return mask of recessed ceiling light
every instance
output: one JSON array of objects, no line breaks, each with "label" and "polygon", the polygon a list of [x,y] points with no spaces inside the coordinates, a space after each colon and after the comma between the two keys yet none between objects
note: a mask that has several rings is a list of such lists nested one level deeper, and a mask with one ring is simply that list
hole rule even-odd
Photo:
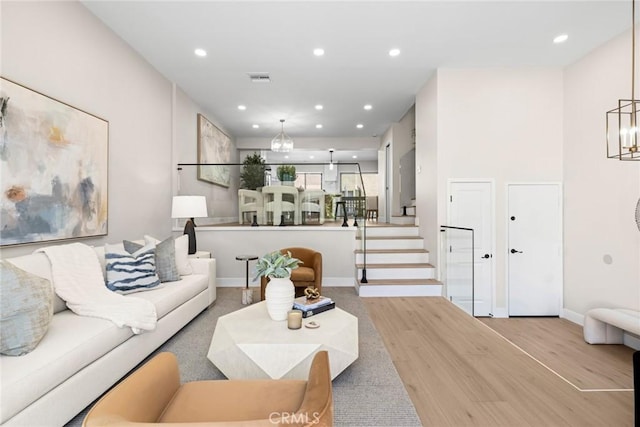
[{"label": "recessed ceiling light", "polygon": [[359,123],[360,124],[358,124],[355,126],[359,129],[361,129],[365,126],[364,125]]},{"label": "recessed ceiling light", "polygon": [[372,105],[368,104],[366,105],[364,105],[364,109],[366,110],[370,110],[372,109]]},{"label": "recessed ceiling light", "polygon": [[289,159],[289,155],[285,155],[284,157],[285,159]]},{"label": "recessed ceiling light", "polygon": [[314,159],[315,156],[314,155],[310,155],[309,157],[310,159]]},{"label": "recessed ceiling light", "polygon": [[396,48],[389,50],[389,54],[391,57],[395,57],[399,55],[400,54],[400,50]]},{"label": "recessed ceiling light", "polygon": [[323,127],[323,125],[321,124],[316,124],[315,128],[316,127],[318,129],[324,128]]},{"label": "recessed ceiling light", "polygon": [[247,109],[248,108],[244,105],[238,105],[237,109],[238,107],[238,109],[243,111]]},{"label": "recessed ceiling light", "polygon": [[353,155],[352,158],[355,159],[357,158],[357,155]]},{"label": "recessed ceiling light", "polygon": [[316,106],[315,104],[315,109],[318,110],[323,110],[323,105],[319,104],[317,104]]},{"label": "recessed ceiling light", "polygon": [[253,123],[252,128],[257,129],[259,128],[259,125],[258,124],[254,124]]},{"label": "recessed ceiling light", "polygon": [[194,54],[197,56],[201,57],[205,57],[207,56],[207,52],[204,49],[198,48],[194,50]]},{"label": "recessed ceiling light", "polygon": [[553,43],[558,44],[567,41],[568,37],[568,35],[566,34],[562,34],[557,36],[553,39]]},{"label": "recessed ceiling light", "polygon": [[324,49],[320,48],[317,48],[313,50],[313,54],[316,56],[323,56],[325,52]]}]

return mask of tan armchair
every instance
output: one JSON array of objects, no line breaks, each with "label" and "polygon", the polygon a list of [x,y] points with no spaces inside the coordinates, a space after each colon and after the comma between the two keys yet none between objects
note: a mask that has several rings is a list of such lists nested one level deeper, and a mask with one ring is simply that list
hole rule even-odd
[{"label": "tan armchair", "polygon": [[270,426],[333,426],[333,402],[329,360],[327,351],[319,351],[314,357],[307,380],[217,380],[189,382],[181,385],[176,357],[171,353],[160,353],[103,396],[88,413],[83,422],[83,427],[115,427],[160,426],[169,423],[173,427],[186,427],[198,422],[200,426],[219,427],[233,425],[247,427]]},{"label": "tan armchair", "polygon": [[[295,287],[295,296],[298,297],[304,295],[304,290],[309,286],[317,288],[322,293],[322,254],[308,248],[292,247],[279,250],[282,253],[290,252],[292,257],[300,259],[303,263],[296,269],[292,270],[291,279]],[[269,279],[263,276],[261,279],[261,300],[265,300],[265,290]]]}]

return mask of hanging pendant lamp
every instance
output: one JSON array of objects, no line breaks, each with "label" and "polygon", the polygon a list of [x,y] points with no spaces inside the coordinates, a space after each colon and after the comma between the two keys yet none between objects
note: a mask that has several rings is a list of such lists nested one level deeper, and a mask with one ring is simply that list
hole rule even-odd
[{"label": "hanging pendant lamp", "polygon": [[619,99],[618,103],[618,107],[611,110],[606,113],[607,151],[607,157],[625,161],[640,161],[639,145],[638,112],[640,108],[640,101],[635,99],[635,0],[632,0],[632,29],[631,80],[631,99]]},{"label": "hanging pendant lamp", "polygon": [[289,152],[293,151],[293,141],[284,131],[284,119],[281,119],[281,132],[277,136],[272,139],[271,144],[271,151],[278,152]]}]

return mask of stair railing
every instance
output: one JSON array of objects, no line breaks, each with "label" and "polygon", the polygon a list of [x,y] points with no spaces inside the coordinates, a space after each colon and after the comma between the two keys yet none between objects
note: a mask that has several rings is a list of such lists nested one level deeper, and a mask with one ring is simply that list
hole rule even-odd
[{"label": "stair railing", "polygon": [[[340,166],[356,166],[361,185],[364,203],[364,207],[359,210],[357,204],[354,215],[354,225],[357,226],[357,219],[358,211],[360,210],[366,213],[366,192],[362,175],[360,164],[356,162],[352,163],[342,163],[341,161]],[[178,190],[180,187],[180,182],[179,178],[182,167],[189,166],[194,166],[198,167],[203,166],[221,166],[226,167],[233,166],[242,167],[244,163],[177,163],[178,181]],[[367,263],[366,242],[366,234],[367,228],[366,215],[363,218],[362,236],[363,248],[363,264],[362,275],[360,281],[362,283],[368,283],[366,272]],[[302,163],[289,162],[287,163],[268,163],[268,166],[293,165],[316,166],[327,166],[332,163],[310,163],[306,162]]]}]

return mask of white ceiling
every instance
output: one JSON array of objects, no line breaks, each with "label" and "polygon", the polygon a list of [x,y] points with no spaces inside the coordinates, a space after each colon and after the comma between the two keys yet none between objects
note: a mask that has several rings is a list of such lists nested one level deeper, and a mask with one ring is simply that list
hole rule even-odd
[{"label": "white ceiling", "polygon": [[[464,1],[444,0],[440,1],[126,1],[84,1],[85,6],[144,57],[152,65],[207,111],[234,137],[272,139],[279,131],[281,118],[286,119],[285,131],[294,138],[343,138],[381,136],[391,123],[399,121],[414,102],[414,96],[438,67],[486,67],[563,66],[574,62],[589,51],[631,27],[631,1]],[[272,83],[251,83],[247,72],[269,72]],[[561,33],[569,34],[568,42],[560,45],[552,44],[552,38]],[[195,57],[194,48],[203,48],[209,53],[205,58]],[[311,51],[319,46],[326,51],[324,57],[315,57]],[[393,59],[387,54],[391,48],[400,48],[401,54]],[[325,106],[321,112],[313,108],[317,103]],[[364,111],[364,104],[372,104],[373,110]],[[247,106],[245,112],[237,109],[240,104]],[[364,129],[356,129],[356,123],[363,123]]]}]

